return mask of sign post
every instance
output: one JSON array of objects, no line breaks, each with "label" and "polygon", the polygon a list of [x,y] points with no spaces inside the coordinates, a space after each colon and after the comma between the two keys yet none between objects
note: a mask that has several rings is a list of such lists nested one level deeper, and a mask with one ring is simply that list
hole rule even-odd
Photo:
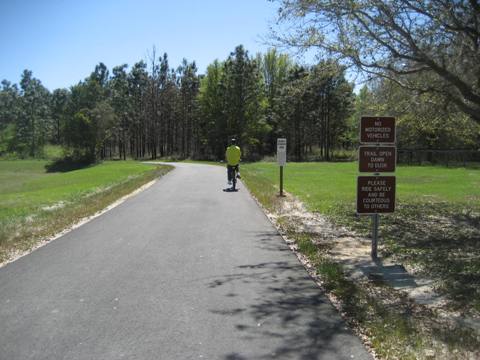
[{"label": "sign post", "polygon": [[395,208],[396,176],[380,176],[381,172],[394,173],[396,165],[396,137],[395,118],[391,117],[362,117],[360,129],[360,143],[366,145],[359,146],[359,173],[373,173],[373,176],[357,176],[357,214],[372,215],[372,244],[371,255],[373,259],[377,259],[379,216],[380,213],[393,213]]},{"label": "sign post", "polygon": [[378,234],[379,220],[379,216],[377,213],[373,215],[372,222],[373,222],[372,227],[373,225],[372,234],[372,242],[371,255],[372,259],[377,259],[378,257],[378,251],[377,253],[378,245]]},{"label": "sign post", "polygon": [[285,138],[278,138],[277,141],[277,160],[280,167],[280,196],[284,196],[283,193],[283,167],[285,166],[286,162],[287,143],[287,139]]},{"label": "sign post", "polygon": [[281,197],[284,196],[283,193],[283,166],[280,166],[280,195]]}]

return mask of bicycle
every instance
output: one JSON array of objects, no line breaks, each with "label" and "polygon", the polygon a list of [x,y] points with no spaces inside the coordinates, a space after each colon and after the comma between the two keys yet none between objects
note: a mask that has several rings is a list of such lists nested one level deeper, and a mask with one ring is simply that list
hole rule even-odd
[{"label": "bicycle", "polygon": [[236,186],[237,182],[237,178],[240,176],[238,174],[239,170],[239,166],[237,165],[231,167],[231,172],[232,178],[231,176],[232,182],[232,187],[229,189],[232,191],[237,191]]}]

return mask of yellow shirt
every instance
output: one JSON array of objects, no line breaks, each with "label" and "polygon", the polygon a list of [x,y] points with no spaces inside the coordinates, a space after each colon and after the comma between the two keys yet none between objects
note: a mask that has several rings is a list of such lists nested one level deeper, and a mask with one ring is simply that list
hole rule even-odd
[{"label": "yellow shirt", "polygon": [[227,164],[233,166],[235,166],[239,164],[240,159],[241,155],[241,151],[239,147],[235,145],[232,145],[227,148],[226,152],[226,156]]}]

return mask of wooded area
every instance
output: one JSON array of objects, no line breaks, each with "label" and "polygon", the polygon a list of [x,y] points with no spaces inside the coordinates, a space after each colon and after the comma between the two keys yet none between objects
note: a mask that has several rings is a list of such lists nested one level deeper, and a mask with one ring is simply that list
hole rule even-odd
[{"label": "wooded area", "polygon": [[[205,74],[199,74],[195,62],[184,61],[176,68],[171,67],[166,53],[159,57],[154,48],[147,61],[139,61],[130,67],[125,64],[109,69],[100,62],[87,78],[68,89],[47,90],[27,69],[23,72],[19,86],[4,79],[0,92],[0,155],[11,154],[20,157],[41,157],[43,146],[48,143],[63,145],[67,157],[92,161],[109,158],[136,159],[167,157],[222,160],[229,137],[237,137],[247,160],[254,160],[273,155],[277,137],[287,137],[289,157],[294,160],[331,160],[350,156],[358,141],[358,122],[361,115],[389,115],[397,117],[399,149],[408,150],[478,150],[480,137],[480,51],[480,7],[476,1],[443,2],[402,0],[397,2],[305,0],[279,0],[280,7],[278,21],[290,24],[291,31],[275,32],[272,37],[278,46],[301,49],[317,49],[320,61],[315,65],[303,65],[273,48],[265,54],[251,55],[240,45],[223,61],[216,60],[209,65]],[[353,75],[357,69],[364,86],[354,93]]]},{"label": "wooded area", "polygon": [[122,65],[113,68],[111,74],[104,64],[97,65],[89,77],[68,89],[58,89],[50,93],[30,71],[24,71],[19,87],[6,81],[2,81],[1,102],[2,152],[16,152],[19,156],[41,156],[42,145],[48,142],[65,146],[68,155],[76,159],[95,160],[109,158],[158,158],[169,156],[200,159],[222,159],[229,137],[237,137],[247,159],[257,159],[274,153],[276,138],[280,136],[288,137],[292,145],[292,153],[299,161],[318,147],[322,158],[329,159],[332,149],[346,145],[344,136],[353,107],[353,87],[345,79],[344,70],[333,63],[323,63],[311,67],[296,65],[288,56],[278,54],[274,49],[264,55],[250,56],[242,46],[238,46],[225,61],[214,61],[208,68],[205,75],[198,75],[196,65],[185,60],[177,69],[170,68],[167,53],[158,58],[153,50],[149,64],[141,61],[132,66]]}]

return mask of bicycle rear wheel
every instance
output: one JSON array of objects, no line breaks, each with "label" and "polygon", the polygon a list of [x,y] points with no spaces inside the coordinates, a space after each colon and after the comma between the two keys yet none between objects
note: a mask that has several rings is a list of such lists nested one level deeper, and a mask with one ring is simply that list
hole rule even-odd
[{"label": "bicycle rear wheel", "polygon": [[232,189],[235,190],[236,190],[237,176],[237,170],[235,167],[232,172],[233,172],[232,185]]}]

